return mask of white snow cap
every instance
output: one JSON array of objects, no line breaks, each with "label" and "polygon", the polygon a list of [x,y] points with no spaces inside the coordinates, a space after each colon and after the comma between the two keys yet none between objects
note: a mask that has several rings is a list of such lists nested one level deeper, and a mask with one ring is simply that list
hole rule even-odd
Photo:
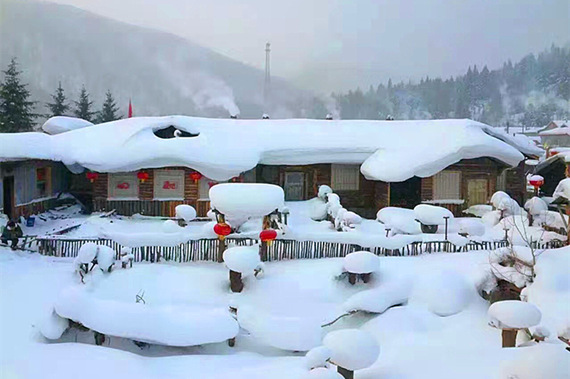
[{"label": "white snow cap", "polygon": [[413,210],[409,209],[394,207],[385,207],[378,211],[377,216],[377,220],[383,223],[388,228],[392,229],[393,232],[396,232],[408,234],[421,234],[421,229],[420,225],[417,221]]},{"label": "white snow cap", "polygon": [[162,225],[162,231],[165,233],[179,233],[183,231],[183,230],[175,221],[171,220],[166,220]]},{"label": "white snow cap", "polygon": [[380,265],[380,261],[379,257],[372,253],[367,251],[358,251],[349,254],[344,258],[343,262],[343,266],[345,270],[351,273],[360,274],[365,274],[374,272],[379,270]]},{"label": "white snow cap", "polygon": [[463,213],[473,215],[477,217],[482,217],[486,214],[492,211],[493,211],[493,207],[491,205],[483,204],[476,204],[478,205],[473,205],[464,210]]},{"label": "white snow cap", "polygon": [[490,324],[495,327],[501,329],[518,329],[529,328],[537,325],[540,323],[542,316],[540,310],[533,304],[517,300],[507,300],[493,303],[489,308],[488,313]]},{"label": "white snow cap", "polygon": [[445,221],[444,217],[449,217],[449,219],[453,219],[453,214],[448,209],[441,207],[425,204],[419,204],[414,208],[414,212],[415,218],[425,225],[444,225]]},{"label": "white snow cap", "polygon": [[564,178],[566,179],[561,180],[557,186],[553,194],[553,198],[555,199],[559,197],[561,197],[565,199],[570,201],[570,178]]},{"label": "white snow cap", "polygon": [[319,346],[314,348],[313,348],[306,353],[305,358],[307,368],[312,369],[318,367],[323,367],[326,365],[332,354],[332,351],[328,348],[324,346]]},{"label": "white snow cap", "polygon": [[531,181],[544,181],[544,177],[540,175],[532,175],[528,177],[528,178],[529,183]]},{"label": "white snow cap", "polygon": [[326,200],[328,194],[333,193],[332,188],[327,185],[320,185],[318,189],[318,198],[320,198],[322,200]]},{"label": "white snow cap", "polygon": [[255,217],[262,217],[284,206],[284,192],[282,188],[276,185],[271,184],[253,183],[221,183],[210,188],[209,194],[212,207],[225,215],[229,217],[242,217],[246,216]]},{"label": "white snow cap", "polygon": [[67,132],[73,130],[80,129],[86,127],[93,126],[94,124],[88,121],[83,119],[65,116],[54,116],[49,119],[43,124],[42,128],[47,134],[54,135]]},{"label": "white snow cap", "polygon": [[[289,119],[277,120],[214,119],[179,116],[161,117],[134,117],[88,127],[51,136],[43,133],[0,134],[0,160],[25,159],[44,159],[61,161],[67,165],[79,165],[98,172],[125,172],[154,167],[177,166],[191,167],[214,180],[227,180],[253,168],[258,164],[275,165],[291,165],[325,163],[361,164],[361,171],[367,179],[398,183],[414,176],[428,177],[461,160],[484,157],[494,158],[514,167],[524,158],[520,151],[507,141],[510,137],[495,137],[490,135],[494,128],[472,120],[426,120],[398,121]],[[154,131],[172,126],[192,136],[166,139],[155,136]]]},{"label": "white snow cap", "polygon": [[525,203],[524,207],[529,213],[530,214],[534,216],[548,211],[548,206],[546,202],[540,198],[539,198],[535,196],[530,199]]},{"label": "white snow cap", "polygon": [[377,359],[380,352],[380,348],[376,340],[370,334],[358,329],[345,329],[330,332],[326,335],[323,341],[323,345],[330,349],[332,353],[331,358],[332,363],[349,370],[358,370],[366,368],[372,365]]},{"label": "white snow cap", "polygon": [[175,210],[176,218],[182,219],[187,222],[189,222],[195,219],[197,214],[195,208],[187,204],[180,204],[175,207]]},{"label": "white snow cap", "polygon": [[65,331],[69,327],[69,323],[68,319],[60,317],[53,309],[51,309],[49,315],[42,320],[40,324],[40,331],[43,336],[48,339],[52,340],[56,340],[60,338]]},{"label": "white snow cap", "polygon": [[113,265],[115,256],[115,251],[111,248],[107,246],[99,246],[99,250],[97,254],[97,263],[101,270],[106,271]]},{"label": "white snow cap", "polygon": [[232,247],[225,250],[223,254],[223,261],[230,270],[241,273],[243,275],[248,275],[253,274],[254,270],[260,265],[259,248],[258,244],[251,246]]},{"label": "white snow cap", "polygon": [[96,257],[100,246],[94,243],[91,242],[87,242],[89,243],[86,243],[79,249],[78,254],[76,258],[76,262],[84,264],[91,263]]},{"label": "white snow cap", "polygon": [[344,377],[337,372],[334,371],[334,370],[322,367],[318,367],[308,372],[303,378],[304,379],[344,379]]}]

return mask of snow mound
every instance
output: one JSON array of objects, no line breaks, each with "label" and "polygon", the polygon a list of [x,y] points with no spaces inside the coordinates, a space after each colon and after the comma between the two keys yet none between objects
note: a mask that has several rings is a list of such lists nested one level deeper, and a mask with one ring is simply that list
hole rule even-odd
[{"label": "snow mound", "polygon": [[525,203],[524,207],[528,212],[530,214],[534,216],[535,216],[548,211],[548,207],[547,203],[543,200],[535,196],[530,199]]},{"label": "snow mound", "polygon": [[539,343],[537,345],[526,347],[520,349],[516,358],[503,361],[500,368],[501,379],[526,379],[549,378],[566,379],[570,378],[570,360],[568,352],[559,344]]},{"label": "snow mound", "polygon": [[323,341],[323,345],[332,351],[331,362],[348,370],[358,370],[366,368],[372,365],[377,359],[380,352],[380,348],[376,340],[370,334],[358,329],[345,329],[330,332],[326,335]]},{"label": "snow mound", "polygon": [[321,345],[322,337],[321,321],[316,318],[282,316],[265,312],[261,309],[247,306],[239,306],[237,316],[240,327],[250,332],[254,338],[262,343],[279,349],[293,351],[308,351],[316,347]]},{"label": "snow mound", "polygon": [[322,221],[326,219],[327,217],[327,203],[319,198],[314,198],[310,200],[309,199],[310,205],[310,218],[315,221]]},{"label": "snow mound", "polygon": [[351,211],[347,211],[345,212],[344,212],[341,218],[341,220],[345,225],[350,226],[357,225],[362,223],[362,217],[355,213]]},{"label": "snow mound", "polygon": [[509,328],[516,329],[529,328],[537,325],[541,322],[542,315],[539,309],[533,304],[517,300],[506,300],[493,303],[488,310],[489,323],[493,326],[500,329],[505,329]]},{"label": "snow mound", "polygon": [[459,227],[458,232],[461,233],[465,233],[471,236],[480,236],[484,235],[486,231],[485,226],[482,221],[478,218],[457,218],[455,220]]},{"label": "snow mound", "polygon": [[225,250],[223,254],[223,258],[224,262],[229,269],[233,271],[238,272],[245,276],[253,274],[254,270],[260,265],[259,247],[256,245],[252,246],[231,247]]},{"label": "snow mound", "polygon": [[90,242],[86,243],[79,249],[78,254],[75,260],[77,263],[86,264],[91,263],[96,257],[100,246],[94,243]]},{"label": "snow mound", "polygon": [[413,210],[415,218],[425,225],[444,225],[445,221],[444,217],[449,217],[449,219],[453,219],[453,214],[449,210],[445,208],[427,204],[419,204]]},{"label": "snow mound", "polygon": [[68,319],[60,317],[53,309],[50,314],[41,321],[40,326],[40,331],[43,336],[48,339],[52,340],[56,340],[60,338],[65,331],[69,327],[69,323]]},{"label": "snow mound", "polygon": [[101,270],[105,271],[109,271],[109,270],[114,263],[115,255],[115,251],[111,248],[107,246],[100,246],[97,255],[97,263]]},{"label": "snow mound", "polygon": [[166,220],[162,225],[162,231],[165,233],[179,233],[183,230],[175,221],[171,220]]},{"label": "snow mound", "polygon": [[498,209],[500,204],[504,202],[506,200],[510,199],[509,195],[503,191],[496,191],[491,197],[490,202],[493,206],[494,207]]},{"label": "snow mound", "polygon": [[276,185],[257,183],[223,183],[213,186],[210,190],[209,194],[212,207],[225,215],[229,217],[242,217],[246,216],[253,217],[263,217],[284,206],[284,192],[282,188]]},{"label": "snow mound", "polygon": [[195,219],[197,215],[196,210],[191,206],[187,204],[180,204],[175,207],[175,210],[176,218],[181,219],[182,219],[186,222],[189,222]]},{"label": "snow mound", "polygon": [[130,303],[96,298],[86,290],[76,287],[69,287],[61,292],[55,304],[55,310],[59,316],[76,321],[91,329],[107,335],[120,337],[149,343],[172,346],[193,346],[221,342],[236,336],[239,330],[237,322],[226,309],[177,306],[152,306],[134,302]]},{"label": "snow mound", "polygon": [[464,310],[469,304],[474,297],[475,292],[475,288],[467,283],[465,278],[459,273],[450,269],[444,269],[421,278],[418,284],[417,283],[410,299],[426,305],[429,311],[439,316],[445,317],[456,314]]},{"label": "snow mound", "polygon": [[305,358],[306,368],[312,369],[318,367],[323,367],[326,365],[332,354],[332,351],[328,348],[324,346],[319,346],[314,348],[313,348],[306,353]]},{"label": "snow mound", "polygon": [[80,129],[86,127],[93,126],[94,124],[88,121],[78,118],[71,117],[65,116],[54,116],[47,120],[42,126],[42,130],[51,135],[54,135],[67,132],[73,130]]},{"label": "snow mound", "polygon": [[417,221],[413,210],[409,209],[394,207],[385,207],[378,211],[377,216],[377,220],[382,223],[388,228],[392,229],[392,233],[419,234],[421,233],[421,229],[420,225]]},{"label": "snow mound", "polygon": [[501,212],[497,210],[489,212],[488,212],[484,214],[481,218],[482,223],[488,227],[492,227],[496,225],[500,222],[501,218]]},{"label": "snow mound", "polygon": [[476,204],[478,205],[473,205],[464,210],[463,209],[463,213],[468,214],[470,214],[476,217],[482,217],[493,210],[493,208],[491,205],[483,204]]},{"label": "snow mound", "polygon": [[349,254],[344,258],[343,262],[343,266],[346,271],[351,273],[360,274],[365,274],[374,272],[380,269],[380,261],[379,257],[370,252],[364,251],[358,251]]},{"label": "snow mound", "polygon": [[322,367],[318,367],[310,371],[302,378],[305,379],[343,379],[344,377],[337,372],[334,371],[334,370]]},{"label": "snow mound", "polygon": [[561,180],[557,186],[554,192],[552,197],[555,199],[559,197],[561,197],[569,201],[570,201],[570,178],[566,178],[562,180]]},{"label": "snow mound", "polygon": [[406,303],[410,292],[410,286],[406,283],[398,283],[394,284],[382,285],[381,287],[367,290],[361,291],[353,295],[344,302],[343,309],[347,312],[359,310],[374,313],[383,313],[389,308],[393,306]]}]

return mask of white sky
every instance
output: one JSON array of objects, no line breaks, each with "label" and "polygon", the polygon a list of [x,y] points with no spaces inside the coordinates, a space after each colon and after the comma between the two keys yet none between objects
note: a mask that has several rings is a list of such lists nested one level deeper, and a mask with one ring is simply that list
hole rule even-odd
[{"label": "white sky", "polygon": [[307,87],[327,91],[352,88],[387,81],[388,77],[398,80],[417,79],[425,75],[446,77],[463,73],[469,65],[476,64],[496,68],[509,58],[515,61],[530,52],[539,52],[554,43],[562,45],[570,41],[570,0],[314,0],[102,0],[54,0],[60,3],[70,4],[117,20],[174,33],[235,59],[263,69],[265,41],[272,42],[272,74],[291,79]]}]

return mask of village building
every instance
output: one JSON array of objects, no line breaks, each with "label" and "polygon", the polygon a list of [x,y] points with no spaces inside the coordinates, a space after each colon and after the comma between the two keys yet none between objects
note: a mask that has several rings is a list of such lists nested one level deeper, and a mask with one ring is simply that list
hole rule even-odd
[{"label": "village building", "polygon": [[556,147],[566,147],[570,146],[570,120],[553,120],[545,127],[538,132],[538,134],[540,137],[542,145],[549,148]]},{"label": "village building", "polygon": [[[486,203],[496,190],[506,190],[516,201],[523,202],[526,192],[524,159],[541,153],[530,140],[511,137],[499,130],[471,120],[392,121],[284,120],[229,120],[173,116],[128,119],[54,134],[36,133],[24,137],[39,149],[25,149],[20,146],[22,134],[0,135],[4,147],[0,152],[3,188],[4,212],[17,216],[35,211],[21,208],[22,204],[44,197],[49,198],[59,191],[66,191],[78,196],[91,211],[114,211],[123,215],[173,216],[176,205],[189,204],[196,208],[199,216],[205,216],[210,208],[208,195],[210,186],[227,181],[276,184],[283,187],[287,202],[315,198],[319,185],[328,184],[341,198],[344,207],[366,217],[373,217],[378,210],[386,206],[413,207],[421,202],[445,206],[457,215],[470,205]],[[11,187],[8,168],[16,158],[23,167],[36,167],[35,181],[31,181],[25,198]],[[41,169],[48,166],[53,177],[46,191],[41,192]],[[52,118],[44,126],[44,130],[51,130],[63,120]]]}]

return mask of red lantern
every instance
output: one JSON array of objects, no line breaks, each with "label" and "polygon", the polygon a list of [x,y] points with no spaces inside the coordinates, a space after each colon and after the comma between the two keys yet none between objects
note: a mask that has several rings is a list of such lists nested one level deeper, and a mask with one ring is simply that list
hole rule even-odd
[{"label": "red lantern", "polygon": [[536,189],[540,188],[544,183],[544,179],[542,176],[538,175],[534,175],[530,177],[529,182],[532,186]]},{"label": "red lantern", "polygon": [[219,240],[224,240],[227,235],[231,234],[231,226],[226,223],[217,223],[214,227],[214,231],[218,236]]},{"label": "red lantern", "polygon": [[143,183],[150,178],[149,173],[145,171],[139,171],[137,174],[137,178]]},{"label": "red lantern", "polygon": [[99,178],[99,173],[95,172],[87,172],[86,175],[87,179],[92,183]]},{"label": "red lantern", "polygon": [[193,183],[197,183],[203,176],[202,174],[196,171],[193,172],[189,174],[190,178],[195,182]]},{"label": "red lantern", "polygon": [[271,245],[272,241],[276,239],[277,237],[277,233],[275,230],[271,229],[266,229],[261,231],[259,236],[261,241],[265,242],[269,245]]}]

